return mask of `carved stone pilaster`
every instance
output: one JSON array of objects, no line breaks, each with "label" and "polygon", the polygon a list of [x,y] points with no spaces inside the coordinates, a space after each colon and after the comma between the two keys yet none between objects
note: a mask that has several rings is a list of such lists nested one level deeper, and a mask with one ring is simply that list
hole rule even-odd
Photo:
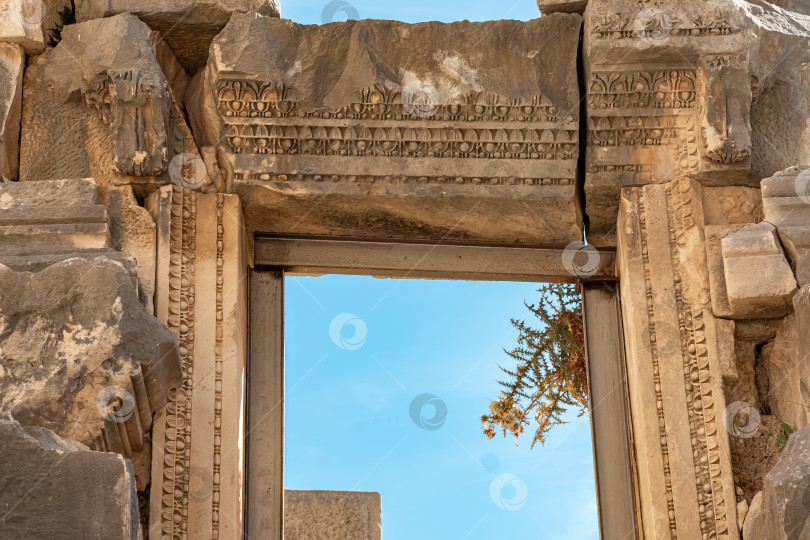
[{"label": "carved stone pilaster", "polygon": [[684,179],[665,184],[628,189],[622,193],[618,226],[619,267],[627,345],[630,403],[639,472],[639,486],[645,538],[715,538],[738,539],[736,505],[728,437],[722,422],[726,402],[722,390],[722,353],[718,345],[718,322],[711,313],[702,203],[699,183]]},{"label": "carved stone pilaster", "polygon": [[158,260],[156,313],[178,336],[182,358],[183,385],[170,395],[166,406],[156,416],[154,424],[150,538],[192,539],[199,538],[240,538],[242,529],[243,451],[242,445],[243,431],[246,307],[246,281],[241,208],[238,197],[219,194],[202,194],[176,187],[164,187],[150,197],[147,204],[155,219],[158,229]]}]

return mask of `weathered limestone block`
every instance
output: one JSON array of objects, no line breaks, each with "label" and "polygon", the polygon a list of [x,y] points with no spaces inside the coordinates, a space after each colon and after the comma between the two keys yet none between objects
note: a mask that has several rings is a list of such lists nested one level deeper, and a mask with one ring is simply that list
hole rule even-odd
[{"label": "weathered limestone block", "polygon": [[58,46],[33,59],[25,74],[20,167],[20,180],[43,180],[57,178],[94,177],[101,186],[129,184],[141,195],[148,194],[157,187],[170,182],[170,165],[175,156],[186,154],[199,155],[181,110],[175,101],[155,54],[156,39],[152,31],[135,16],[126,14],[65,27]]},{"label": "weathered limestone block", "polygon": [[284,530],[285,540],[306,540],[316,538],[320,540],[381,540],[381,498],[380,493],[331,491],[308,491],[286,490],[284,494],[285,499],[284,514]]},{"label": "weathered limestone block", "polygon": [[90,540],[138,540],[138,506],[131,463],[120,455],[92,452],[82,444],[64,439],[50,431],[37,427],[24,427],[12,420],[0,419],[0,510],[0,537],[11,539],[37,539],[70,540],[80,538]]},{"label": "weathered limestone block", "polygon": [[174,0],[170,2],[162,0],[75,0],[77,22],[86,21],[123,13],[131,13],[138,16],[154,30],[170,46],[186,69],[192,72],[206,63],[211,42],[227,23],[234,12],[245,13],[253,12],[269,17],[279,17],[279,0]]},{"label": "weathered limestone block", "polygon": [[801,394],[805,409],[810,415],[810,285],[804,285],[797,295],[794,298],[794,306],[796,313],[796,325],[798,340],[798,376]]},{"label": "weathered limestone block", "polygon": [[0,5],[0,42],[7,42],[21,45],[28,55],[42,53],[63,23],[62,13],[71,8],[71,0],[4,0]]},{"label": "weathered limestone block", "polygon": [[703,205],[706,225],[731,225],[760,223],[763,219],[762,196],[759,188],[754,188],[735,186],[727,186],[723,187],[704,187]]},{"label": "weathered limestone block", "polygon": [[801,428],[808,424],[808,416],[810,408],[804,404],[801,387],[802,383],[801,370],[799,363],[798,336],[795,316],[791,315],[784,319],[774,340],[762,349],[763,366],[767,375],[767,392],[765,396],[766,401],[763,405],[773,415],[796,430]]},{"label": "weathered limestone block", "polygon": [[588,0],[537,0],[538,7],[543,15],[560,12],[567,13],[577,13],[582,14],[587,6]]},{"label": "weathered limestone block", "polygon": [[777,227],[781,239],[800,285],[810,284],[810,167],[792,167],[762,181],[762,191],[765,219]]},{"label": "weathered limestone block", "polygon": [[153,412],[164,405],[169,390],[181,382],[176,336],[141,307],[131,276],[120,263],[100,257],[95,259],[71,258],[37,272],[16,272],[0,264],[0,411],[9,412],[22,424],[40,426],[99,450],[109,450],[129,456],[143,447],[143,435],[151,425]]},{"label": "weathered limestone block", "polygon": [[244,451],[243,424],[246,347],[245,343],[247,262],[243,241],[244,231],[239,198],[233,195],[207,194],[166,186],[150,196],[147,205],[157,225],[157,246],[156,315],[172,329],[179,339],[183,374],[183,384],[171,391],[166,403],[155,416],[152,439],[152,477],[150,497],[150,538],[240,538],[243,530]]},{"label": "weathered limestone block", "polygon": [[763,490],[754,499],[744,524],[743,533],[745,540],[761,539],[776,540],[810,540],[810,462],[810,426],[794,433],[789,439],[786,447],[777,463],[766,476]]},{"label": "weathered limestone block", "polygon": [[592,0],[586,9],[584,48],[588,115],[585,190],[590,227],[588,240],[595,245],[614,245],[614,218],[621,186],[667,182],[684,176],[693,177],[710,186],[737,185],[757,186],[761,178],[791,164],[772,169],[787,158],[794,158],[793,164],[807,161],[807,152],[792,149],[783,155],[783,145],[803,144],[803,130],[808,129],[808,83],[801,74],[810,55],[805,43],[810,34],[810,17],[784,11],[768,3],[724,0],[707,4],[701,1],[658,2],[652,5],[631,0]]},{"label": "weathered limestone block", "polygon": [[576,201],[579,101],[576,60],[581,21],[578,15],[555,14],[528,22],[515,21],[407,24],[391,21],[348,21],[322,26],[302,26],[282,20],[236,14],[213,43],[209,65],[195,77],[188,92],[190,120],[199,146],[219,146],[230,191],[241,195],[249,229],[270,232],[519,243],[560,247],[580,238],[582,228]]},{"label": "weathered limestone block", "polygon": [[110,215],[111,229],[111,246],[135,258],[137,265],[138,291],[140,300],[150,314],[154,314],[154,304],[156,261],[156,226],[148,210],[138,205],[131,188],[127,186],[121,187],[106,187],[99,190],[100,202],[105,205]]},{"label": "weathered limestone block", "polygon": [[617,266],[620,278],[628,369],[628,384],[636,454],[638,458],[638,485],[645,538],[717,538],[738,539],[736,496],[731,462],[729,436],[721,423],[725,409],[724,378],[729,373],[727,351],[719,346],[719,338],[727,335],[729,329],[712,315],[704,235],[703,194],[698,182],[684,179],[670,183],[625,189],[622,193],[618,226]]},{"label": "weathered limestone block", "polygon": [[18,176],[19,154],[19,141],[22,99],[22,86],[25,63],[25,53],[20,45],[0,42],[0,181],[16,180]]},{"label": "weathered limestone block", "polygon": [[109,244],[109,220],[105,207],[98,204],[95,182],[91,179],[45,181],[36,184],[16,182],[0,183],[0,255],[14,255],[69,252],[107,248]]},{"label": "weathered limestone block", "polygon": [[726,236],[721,242],[727,296],[732,318],[742,319],[773,318],[783,317],[792,311],[792,299],[797,290],[796,280],[788,262],[784,255],[773,225],[764,222],[759,224],[746,226]]}]

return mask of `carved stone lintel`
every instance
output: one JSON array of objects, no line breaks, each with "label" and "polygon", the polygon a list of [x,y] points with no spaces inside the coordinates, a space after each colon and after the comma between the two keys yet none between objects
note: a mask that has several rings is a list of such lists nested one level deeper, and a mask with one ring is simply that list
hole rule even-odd
[{"label": "carved stone lintel", "polygon": [[[582,226],[576,199],[576,178],[579,142],[579,110],[575,56],[581,23],[579,15],[557,14],[524,23],[515,21],[408,24],[391,21],[348,21],[320,27],[291,25],[285,21],[236,15],[212,44],[212,62],[189,86],[189,110],[198,146],[218,146],[227,187],[242,198],[249,228],[266,232],[294,231],[300,234],[514,243],[560,248],[581,237]],[[272,42],[272,62],[257,62],[229,45],[241,41],[263,51]],[[478,54],[496,34],[502,54],[497,58]],[[475,34],[485,40],[472,46],[465,36]],[[545,48],[541,55],[534,48],[541,42]],[[521,73],[521,77],[503,76],[507,72]]]}]

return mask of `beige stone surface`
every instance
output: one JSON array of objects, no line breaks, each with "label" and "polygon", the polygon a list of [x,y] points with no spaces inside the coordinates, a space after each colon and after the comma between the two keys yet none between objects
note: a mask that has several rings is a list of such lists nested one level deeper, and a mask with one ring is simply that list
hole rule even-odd
[{"label": "beige stone surface", "polygon": [[19,141],[22,99],[22,86],[25,62],[25,53],[20,45],[0,42],[0,180],[17,180],[19,165]]},{"label": "beige stone surface", "polygon": [[810,285],[804,285],[794,299],[794,304],[796,315],[796,326],[798,341],[798,359],[799,371],[798,376],[801,394],[805,409],[810,415]]},{"label": "beige stone surface", "polygon": [[[579,96],[577,87],[576,54],[582,17],[558,14],[526,22],[515,21],[406,24],[392,21],[348,21],[322,26],[302,26],[281,20],[236,14],[212,45],[212,57],[206,69],[196,75],[186,95],[191,124],[199,147],[218,145],[223,151],[219,164],[227,173],[227,188],[242,197],[249,229],[265,232],[473,242],[517,243],[561,247],[582,238],[576,198],[576,172],[579,143]],[[479,54],[484,50],[499,50],[499,54]]]},{"label": "beige stone surface", "polygon": [[285,540],[307,540],[316,538],[320,540],[381,540],[381,497],[379,493],[362,492],[285,490],[284,524]]},{"label": "beige stone surface", "polygon": [[652,5],[631,0],[592,0],[586,9],[584,39],[585,83],[588,113],[585,191],[590,222],[589,241],[599,246],[615,244],[614,221],[619,190],[624,186],[665,182],[685,176],[693,177],[710,186],[756,186],[761,178],[791,165],[807,162],[808,91],[807,64],[810,54],[804,44],[810,35],[810,17],[783,11],[769,3],[725,0],[707,5],[703,1],[661,2]]},{"label": "beige stone surface", "polygon": [[767,391],[764,406],[776,417],[796,431],[808,424],[808,414],[810,410],[804,403],[801,388],[802,379],[799,361],[798,339],[795,315],[791,314],[784,319],[774,340],[762,349],[762,363],[767,375]]},{"label": "beige stone surface", "polygon": [[97,449],[129,455],[142,447],[144,434],[151,425],[153,412],[165,403],[167,392],[181,381],[176,337],[140,305],[130,274],[122,264],[103,257],[88,259],[77,257],[58,262],[38,272],[16,272],[0,264],[0,411],[11,413],[23,424],[43,427]]},{"label": "beige stone surface", "polygon": [[176,187],[164,187],[152,195],[146,204],[157,226],[156,314],[179,338],[183,375],[183,384],[170,393],[166,405],[157,412],[154,423],[149,538],[239,538],[243,528],[244,457],[243,435],[246,346],[246,277],[247,261],[243,244],[244,230],[239,199],[233,195],[203,194]]},{"label": "beige stone surface", "polygon": [[109,247],[109,219],[105,207],[98,204],[95,182],[91,179],[48,181],[38,185],[16,182],[0,183],[0,256],[71,253],[81,250],[97,250]]},{"label": "beige stone surface", "polygon": [[156,226],[148,210],[138,205],[130,186],[122,187],[104,187],[99,190],[100,203],[106,206],[110,217],[111,247],[132,256],[136,260],[139,298],[150,314],[154,314],[155,277],[156,269]]},{"label": "beige stone surface", "polygon": [[71,8],[71,0],[6,0],[0,4],[0,42],[5,42],[19,44],[24,48],[26,54],[38,54],[43,52],[54,37],[54,32],[61,28],[63,22],[61,14],[64,10]]},{"label": "beige stone surface", "polygon": [[763,206],[765,219],[777,227],[781,239],[796,275],[799,285],[810,284],[810,167],[792,167],[762,181]]},{"label": "beige stone surface", "polygon": [[706,225],[731,225],[760,223],[763,219],[763,210],[762,195],[760,189],[740,186],[728,186],[710,187],[706,186],[703,191],[703,205]]},{"label": "beige stone surface", "polygon": [[660,185],[652,185],[624,190],[620,203],[617,262],[620,279],[628,370],[628,384],[636,454],[638,458],[638,486],[645,539],[668,538],[676,534],[678,538],[738,538],[736,499],[728,433],[721,424],[725,408],[724,377],[730,375],[728,350],[720,347],[718,337],[729,335],[727,325],[712,316],[704,235],[703,192],[696,181],[682,180]]},{"label": "beige stone surface", "polygon": [[764,222],[756,225],[749,225],[727,235],[721,242],[727,296],[732,318],[743,319],[766,318],[778,318],[783,317],[792,311],[792,299],[797,290],[796,280],[788,262],[784,255],[773,225]]},{"label": "beige stone surface", "polygon": [[138,508],[132,464],[119,455],[89,451],[87,447],[74,441],[67,440],[46,429],[34,427],[23,427],[17,422],[0,418],[0,453],[3,465],[0,472],[0,538],[33,540],[40,539],[66,540],[79,538],[97,540],[107,539],[138,540]]},{"label": "beige stone surface", "polygon": [[583,13],[589,0],[537,0],[538,7],[543,15],[559,12],[570,13]]},{"label": "beige stone surface", "polygon": [[126,14],[65,27],[58,46],[31,60],[25,75],[20,158],[20,177],[23,181],[62,178],[93,177],[101,185],[132,185],[137,195],[143,197],[161,185],[171,182],[170,165],[175,157],[182,154],[199,155],[181,109],[173,98],[170,86],[155,55],[156,38],[150,29],[136,17]]},{"label": "beige stone surface", "polygon": [[227,23],[233,13],[257,13],[269,17],[279,17],[279,0],[174,0],[170,2],[163,0],[76,0],[76,15],[78,23],[86,21],[123,13],[133,13],[149,25],[172,49],[186,68],[192,72],[206,63],[211,42]]}]

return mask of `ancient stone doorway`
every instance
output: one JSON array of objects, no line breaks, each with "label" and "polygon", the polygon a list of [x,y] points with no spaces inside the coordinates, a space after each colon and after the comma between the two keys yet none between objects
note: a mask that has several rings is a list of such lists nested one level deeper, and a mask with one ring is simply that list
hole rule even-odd
[{"label": "ancient stone doorway", "polygon": [[601,538],[634,538],[638,535],[632,453],[628,419],[627,390],[617,289],[613,275],[614,253],[583,246],[576,254],[558,250],[313,239],[257,237],[255,241],[255,269],[250,273],[248,398],[247,402],[246,513],[246,533],[250,538],[282,539],[284,517],[284,275],[350,274],[406,278],[432,278],[473,280],[579,282],[583,294],[591,399],[593,406],[591,419]]}]

